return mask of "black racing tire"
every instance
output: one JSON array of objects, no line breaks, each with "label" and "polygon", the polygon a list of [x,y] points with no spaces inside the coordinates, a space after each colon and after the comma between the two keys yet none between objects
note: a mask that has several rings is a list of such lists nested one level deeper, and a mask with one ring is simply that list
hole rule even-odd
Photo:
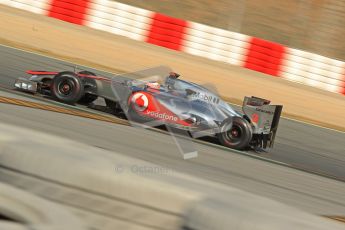
[{"label": "black racing tire", "polygon": [[224,120],[220,127],[221,129],[219,134],[218,135],[219,140],[223,146],[224,146],[239,150],[242,150],[249,146],[249,144],[252,138],[253,132],[251,126],[249,122],[243,118],[239,117],[235,117]]},{"label": "black racing tire", "polygon": [[84,87],[83,83],[79,77],[74,74],[73,72],[69,72],[65,71],[67,72],[61,72],[59,73],[53,78],[51,88],[51,92],[53,97],[59,101],[69,104],[74,104],[78,102],[84,95]]}]

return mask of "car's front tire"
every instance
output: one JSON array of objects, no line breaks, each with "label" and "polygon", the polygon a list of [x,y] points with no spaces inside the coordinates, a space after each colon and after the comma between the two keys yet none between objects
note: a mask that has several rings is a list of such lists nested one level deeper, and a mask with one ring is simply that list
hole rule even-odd
[{"label": "car's front tire", "polygon": [[219,140],[224,146],[239,150],[243,150],[244,148],[248,147],[253,135],[252,129],[250,123],[246,120],[240,117],[235,117],[224,120],[220,127],[220,132],[218,135]]},{"label": "car's front tire", "polygon": [[51,92],[53,97],[59,101],[70,104],[74,104],[78,102],[84,95],[84,87],[82,82],[81,79],[72,72],[61,72],[54,77],[52,81],[51,88]]}]

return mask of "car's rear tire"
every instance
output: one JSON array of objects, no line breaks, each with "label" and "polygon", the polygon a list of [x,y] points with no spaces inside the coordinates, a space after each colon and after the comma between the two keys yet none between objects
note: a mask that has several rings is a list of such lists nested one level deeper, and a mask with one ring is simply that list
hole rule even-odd
[{"label": "car's rear tire", "polygon": [[249,144],[252,138],[253,133],[252,130],[250,123],[246,120],[240,117],[232,117],[234,118],[225,119],[221,125],[221,129],[219,134],[218,135],[219,140],[224,146],[239,150],[242,150],[249,146]]},{"label": "car's rear tire", "polygon": [[84,95],[84,87],[82,82],[81,79],[72,72],[61,72],[54,77],[52,81],[51,90],[52,96],[59,101],[70,104],[74,104],[80,100]]}]

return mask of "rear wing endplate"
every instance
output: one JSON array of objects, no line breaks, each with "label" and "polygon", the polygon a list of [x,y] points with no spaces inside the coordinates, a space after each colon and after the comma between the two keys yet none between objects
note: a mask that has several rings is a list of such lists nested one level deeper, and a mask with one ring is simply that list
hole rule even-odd
[{"label": "rear wing endplate", "polygon": [[251,122],[254,127],[253,134],[260,137],[260,141],[265,142],[262,144],[265,149],[268,145],[270,148],[273,147],[274,140],[276,135],[281,114],[283,106],[281,105],[271,105],[269,100],[251,96],[253,97],[245,97],[242,108],[245,115],[249,118]]}]

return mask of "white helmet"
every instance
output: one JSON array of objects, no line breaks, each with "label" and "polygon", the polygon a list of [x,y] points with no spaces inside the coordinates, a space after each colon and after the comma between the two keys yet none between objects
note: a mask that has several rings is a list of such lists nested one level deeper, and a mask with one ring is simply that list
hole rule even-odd
[{"label": "white helmet", "polygon": [[160,84],[157,82],[150,82],[146,83],[146,85],[148,88],[159,89],[160,89]]}]

